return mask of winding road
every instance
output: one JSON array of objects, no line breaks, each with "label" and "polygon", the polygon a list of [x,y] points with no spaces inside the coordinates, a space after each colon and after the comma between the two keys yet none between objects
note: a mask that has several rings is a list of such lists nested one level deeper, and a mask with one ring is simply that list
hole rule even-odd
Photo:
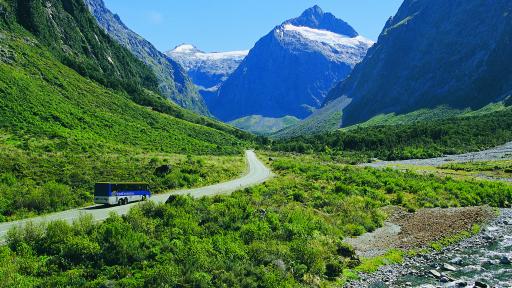
[{"label": "winding road", "polygon": [[[195,198],[208,197],[219,195],[226,195],[236,191],[262,183],[272,177],[272,173],[257,157],[253,151],[245,151],[248,167],[248,171],[243,177],[230,181],[210,186],[192,189],[175,191],[163,194],[154,195],[150,200],[159,203],[165,203],[170,195],[190,195]],[[0,242],[4,241],[8,231],[14,227],[22,227],[27,223],[31,222],[35,224],[46,223],[58,220],[63,220],[70,223],[84,215],[90,214],[95,221],[102,221],[109,217],[109,213],[115,213],[121,215],[127,214],[131,207],[139,203],[134,203],[129,205],[110,207],[99,205],[83,208],[74,209],[38,217],[12,222],[0,223]]]}]

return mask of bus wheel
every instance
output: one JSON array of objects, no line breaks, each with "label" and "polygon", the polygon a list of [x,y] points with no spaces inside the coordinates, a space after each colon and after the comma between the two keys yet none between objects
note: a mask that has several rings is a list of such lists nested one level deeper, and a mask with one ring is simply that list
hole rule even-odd
[{"label": "bus wheel", "polygon": [[124,199],[120,199],[119,201],[118,199],[118,206],[122,206],[124,201],[122,200]]},{"label": "bus wheel", "polygon": [[142,197],[142,201],[146,201],[147,200],[146,195],[143,195]]},{"label": "bus wheel", "polygon": [[124,205],[127,205],[129,202],[128,198],[125,198],[124,201]]}]

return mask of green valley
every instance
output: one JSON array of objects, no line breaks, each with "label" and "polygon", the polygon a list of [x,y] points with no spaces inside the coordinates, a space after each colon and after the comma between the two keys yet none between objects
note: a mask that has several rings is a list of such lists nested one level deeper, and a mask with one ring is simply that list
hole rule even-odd
[{"label": "green valley", "polygon": [[393,204],[414,210],[423,207],[455,207],[487,204],[497,206],[512,202],[512,185],[487,181],[459,180],[387,169],[383,170],[347,166],[325,158],[279,154],[264,154],[274,160],[268,163],[278,177],[265,184],[226,196],[196,200],[186,197],[177,197],[162,206],[148,203],[133,209],[126,217],[112,216],[103,223],[95,224],[84,218],[73,225],[57,222],[44,229],[30,226],[23,231],[15,230],[10,233],[7,247],[1,247],[0,278],[7,279],[6,286],[16,282],[20,287],[41,286],[80,286],[101,287],[109,283],[114,286],[133,287],[188,285],[202,287],[291,287],[310,286],[339,287],[355,272],[401,259],[400,253],[390,254],[373,262],[359,260],[352,249],[342,242],[344,238],[375,230],[387,218],[381,207]]},{"label": "green valley", "polygon": [[[512,71],[505,60],[510,59],[511,26],[512,5],[506,0],[483,6],[482,1],[406,0],[395,16],[388,20],[377,44],[358,34],[349,24],[316,5],[274,29],[248,52],[202,52],[191,45],[180,45],[172,51],[188,55],[177,63],[136,32],[154,40],[159,32],[173,45],[178,31],[191,38],[197,35],[187,25],[214,38],[217,21],[206,22],[196,10],[178,27],[166,27],[166,18],[179,19],[186,11],[168,7],[187,7],[188,1],[143,1],[120,4],[139,18],[122,22],[116,5],[98,0],[0,0],[0,288],[6,287],[251,287],[413,287],[425,284],[455,287],[508,287],[511,260],[509,237],[512,233],[512,98],[509,87]],[[187,73],[215,80],[204,100]],[[232,9],[218,10],[227,1],[218,1],[203,12],[232,21]],[[213,102],[220,120],[240,118],[226,124],[208,116]],[[281,13],[300,4],[290,0],[272,12]],[[474,31],[472,40],[456,32]],[[484,13],[495,17],[474,20]],[[259,3],[246,11],[256,13]]]}]

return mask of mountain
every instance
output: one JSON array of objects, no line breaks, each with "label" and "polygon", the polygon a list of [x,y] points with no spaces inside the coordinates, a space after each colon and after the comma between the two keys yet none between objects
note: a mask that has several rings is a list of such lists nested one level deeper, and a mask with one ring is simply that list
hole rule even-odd
[{"label": "mountain", "polygon": [[211,112],[218,118],[224,121],[229,121],[246,116],[255,115],[261,115],[265,117],[280,118],[286,116],[294,116],[298,118],[305,118],[322,105],[329,90],[339,81],[348,76],[354,66],[364,58],[368,48],[374,43],[360,35],[348,24],[329,13],[325,13],[316,6],[305,11],[300,17],[289,20],[276,27],[268,34],[258,41],[238,68],[221,87],[217,96],[211,102],[209,106]]},{"label": "mountain", "polygon": [[3,6],[0,19],[4,21],[4,26],[8,28],[15,27],[30,32],[39,43],[46,46],[51,53],[60,61],[80,74],[107,87],[128,92],[133,96],[142,88],[157,91],[158,83],[154,74],[143,63],[138,60],[128,51],[120,46],[103,32],[89,12],[84,4],[78,1],[40,0],[29,0],[23,1],[5,0],[0,2]]},{"label": "mountain", "polygon": [[149,42],[142,37],[131,30],[124,24],[118,15],[114,14],[106,8],[103,0],[84,0],[93,15],[101,27],[114,39],[129,50],[139,59],[149,66],[157,77],[159,84],[159,91],[165,96],[179,105],[183,107],[204,115],[210,115],[204,101],[195,88],[192,82],[187,75],[186,71],[177,63],[159,51]]},{"label": "mountain", "polygon": [[325,106],[334,105],[333,100],[342,97],[350,99],[349,104],[338,107],[338,112],[343,112],[342,127],[366,121],[380,114],[405,114],[421,109],[435,109],[440,106],[447,106],[454,109],[467,109],[476,110],[491,103],[502,100],[512,92],[512,2],[507,0],[406,0],[396,15],[388,21],[376,44],[370,49],[364,61],[357,65],[350,77],[338,85],[330,94],[326,100]]},{"label": "mountain", "polygon": [[164,53],[183,66],[192,80],[198,87],[201,94],[207,102],[211,95],[216,93],[218,89],[227,78],[236,70],[248,53],[248,50],[240,51],[220,52],[206,53],[189,44],[184,44],[178,46],[174,49]]},{"label": "mountain", "polygon": [[82,0],[39,0],[23,1],[7,0],[0,3],[0,129],[9,134],[46,143],[44,150],[53,153],[71,146],[78,147],[77,154],[87,153],[102,154],[105,150],[118,151],[128,148],[140,151],[160,151],[191,154],[236,153],[242,150],[242,138],[253,139],[249,135],[222,123],[200,116],[176,105],[155,92],[157,88],[156,76],[126,49],[113,40],[99,27]]}]

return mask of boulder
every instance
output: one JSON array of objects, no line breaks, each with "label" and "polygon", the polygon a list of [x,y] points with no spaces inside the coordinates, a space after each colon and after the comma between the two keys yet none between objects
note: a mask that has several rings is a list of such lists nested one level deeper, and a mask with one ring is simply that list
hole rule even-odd
[{"label": "boulder", "polygon": [[155,175],[160,176],[164,176],[170,173],[172,169],[172,166],[170,165],[163,165],[155,169]]},{"label": "boulder", "polygon": [[446,262],[443,266],[443,269],[447,271],[456,271],[457,269],[457,268],[447,263]]},{"label": "boulder", "polygon": [[463,263],[463,259],[461,257],[457,257],[449,261],[451,263],[449,264],[461,265]]},{"label": "boulder", "polygon": [[501,256],[500,263],[500,264],[505,265],[510,265],[512,263],[511,258],[507,256],[503,256],[502,258]]},{"label": "boulder", "polygon": [[475,283],[475,287],[483,288],[487,288],[490,287],[490,286],[482,282],[478,281],[476,282]]},{"label": "boulder", "polygon": [[430,270],[429,273],[433,276],[437,278],[441,278],[442,274],[441,276],[441,273],[436,270]]}]

